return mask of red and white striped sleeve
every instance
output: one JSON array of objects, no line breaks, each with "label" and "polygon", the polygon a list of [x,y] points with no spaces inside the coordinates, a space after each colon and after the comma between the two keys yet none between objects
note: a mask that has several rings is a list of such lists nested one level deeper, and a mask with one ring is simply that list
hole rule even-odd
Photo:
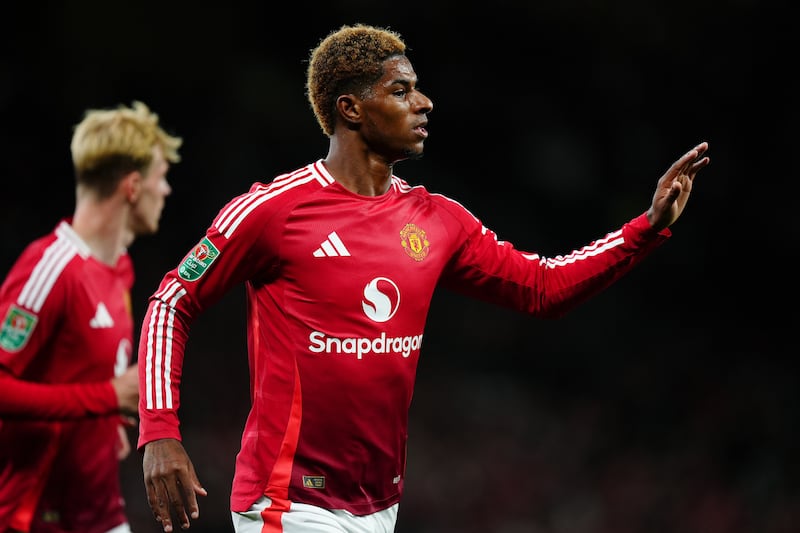
[{"label": "red and white striped sleeve", "polygon": [[546,256],[516,249],[510,242],[500,240],[465,208],[450,199],[451,205],[446,208],[459,219],[464,237],[462,245],[443,277],[443,283],[451,289],[466,295],[543,318],[558,318],[608,287],[639,263],[671,235],[669,228],[656,233],[643,214],[631,220],[619,229],[565,255]]},{"label": "red and white striped sleeve", "polygon": [[323,186],[318,175],[307,167],[278,177],[268,184],[255,183],[248,192],[233,199],[220,210],[206,234],[184,258],[180,265],[167,274],[151,298],[143,324],[138,351],[140,383],[140,423],[139,448],[153,440],[164,438],[180,438],[178,411],[180,403],[180,384],[185,348],[190,326],[197,316],[216,302],[236,285],[268,275],[273,269],[280,248],[281,222],[280,213],[290,209],[291,200],[302,186]]}]

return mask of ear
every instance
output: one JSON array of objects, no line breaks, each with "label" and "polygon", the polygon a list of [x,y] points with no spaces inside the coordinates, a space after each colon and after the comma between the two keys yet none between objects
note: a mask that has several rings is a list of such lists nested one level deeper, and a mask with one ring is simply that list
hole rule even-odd
[{"label": "ear", "polygon": [[143,176],[139,171],[132,171],[123,177],[120,184],[120,187],[123,192],[126,199],[129,203],[136,203],[140,195]]},{"label": "ear", "polygon": [[338,113],[349,129],[355,129],[360,123],[362,119],[362,112],[359,99],[355,96],[351,94],[346,94],[338,97],[336,101],[336,108]]}]

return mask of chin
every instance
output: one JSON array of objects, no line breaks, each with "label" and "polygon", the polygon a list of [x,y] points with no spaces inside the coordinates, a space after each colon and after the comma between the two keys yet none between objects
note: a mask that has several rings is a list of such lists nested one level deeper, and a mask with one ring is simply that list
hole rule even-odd
[{"label": "chin", "polygon": [[411,149],[406,151],[404,155],[405,155],[404,159],[409,159],[416,160],[422,158],[423,154],[423,151],[421,147],[418,149]]},{"label": "chin", "polygon": [[158,232],[159,227],[158,222],[154,224],[143,224],[136,229],[135,234],[138,236],[143,236],[150,235],[154,234]]}]

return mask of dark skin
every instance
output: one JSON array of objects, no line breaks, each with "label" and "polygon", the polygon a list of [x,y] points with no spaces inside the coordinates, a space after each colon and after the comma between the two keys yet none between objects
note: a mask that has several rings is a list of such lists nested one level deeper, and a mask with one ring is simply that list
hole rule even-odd
[{"label": "dark skin", "polygon": [[[407,56],[395,56],[384,61],[384,74],[365,98],[352,94],[341,94],[336,101],[337,122],[324,163],[331,175],[344,187],[354,193],[366,196],[379,196],[389,189],[394,164],[405,159],[421,157],[427,135],[427,115],[433,108],[433,102],[416,88],[417,76]],[[190,528],[190,520],[199,518],[198,496],[207,495],[181,442],[174,439],[161,439],[145,444],[143,468],[148,500],[156,520],[161,522],[164,532],[173,532],[172,513],[176,516],[182,529]],[[658,231],[672,225],[680,216],[688,201],[696,173],[711,161],[704,155],[709,144],[702,142],[678,158],[658,180],[651,204],[647,211],[648,222]]]},{"label": "dark skin", "polygon": [[433,102],[416,88],[417,76],[408,58],[404,56],[395,56],[384,61],[384,75],[372,88],[370,96],[362,99],[352,94],[341,95],[337,100],[338,120],[334,134],[330,139],[329,150],[324,162],[327,169],[336,180],[351,192],[367,196],[381,195],[388,190],[394,162],[422,156],[424,141],[427,137],[427,115],[433,108]]}]

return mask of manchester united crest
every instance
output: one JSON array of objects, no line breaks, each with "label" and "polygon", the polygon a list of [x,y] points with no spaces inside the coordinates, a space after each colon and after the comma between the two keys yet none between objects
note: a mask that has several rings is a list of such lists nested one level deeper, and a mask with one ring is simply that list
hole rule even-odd
[{"label": "manchester united crest", "polygon": [[410,223],[404,227],[400,233],[401,240],[401,244],[406,253],[412,258],[417,261],[422,261],[428,255],[430,244],[426,237],[426,233],[422,228]]}]

